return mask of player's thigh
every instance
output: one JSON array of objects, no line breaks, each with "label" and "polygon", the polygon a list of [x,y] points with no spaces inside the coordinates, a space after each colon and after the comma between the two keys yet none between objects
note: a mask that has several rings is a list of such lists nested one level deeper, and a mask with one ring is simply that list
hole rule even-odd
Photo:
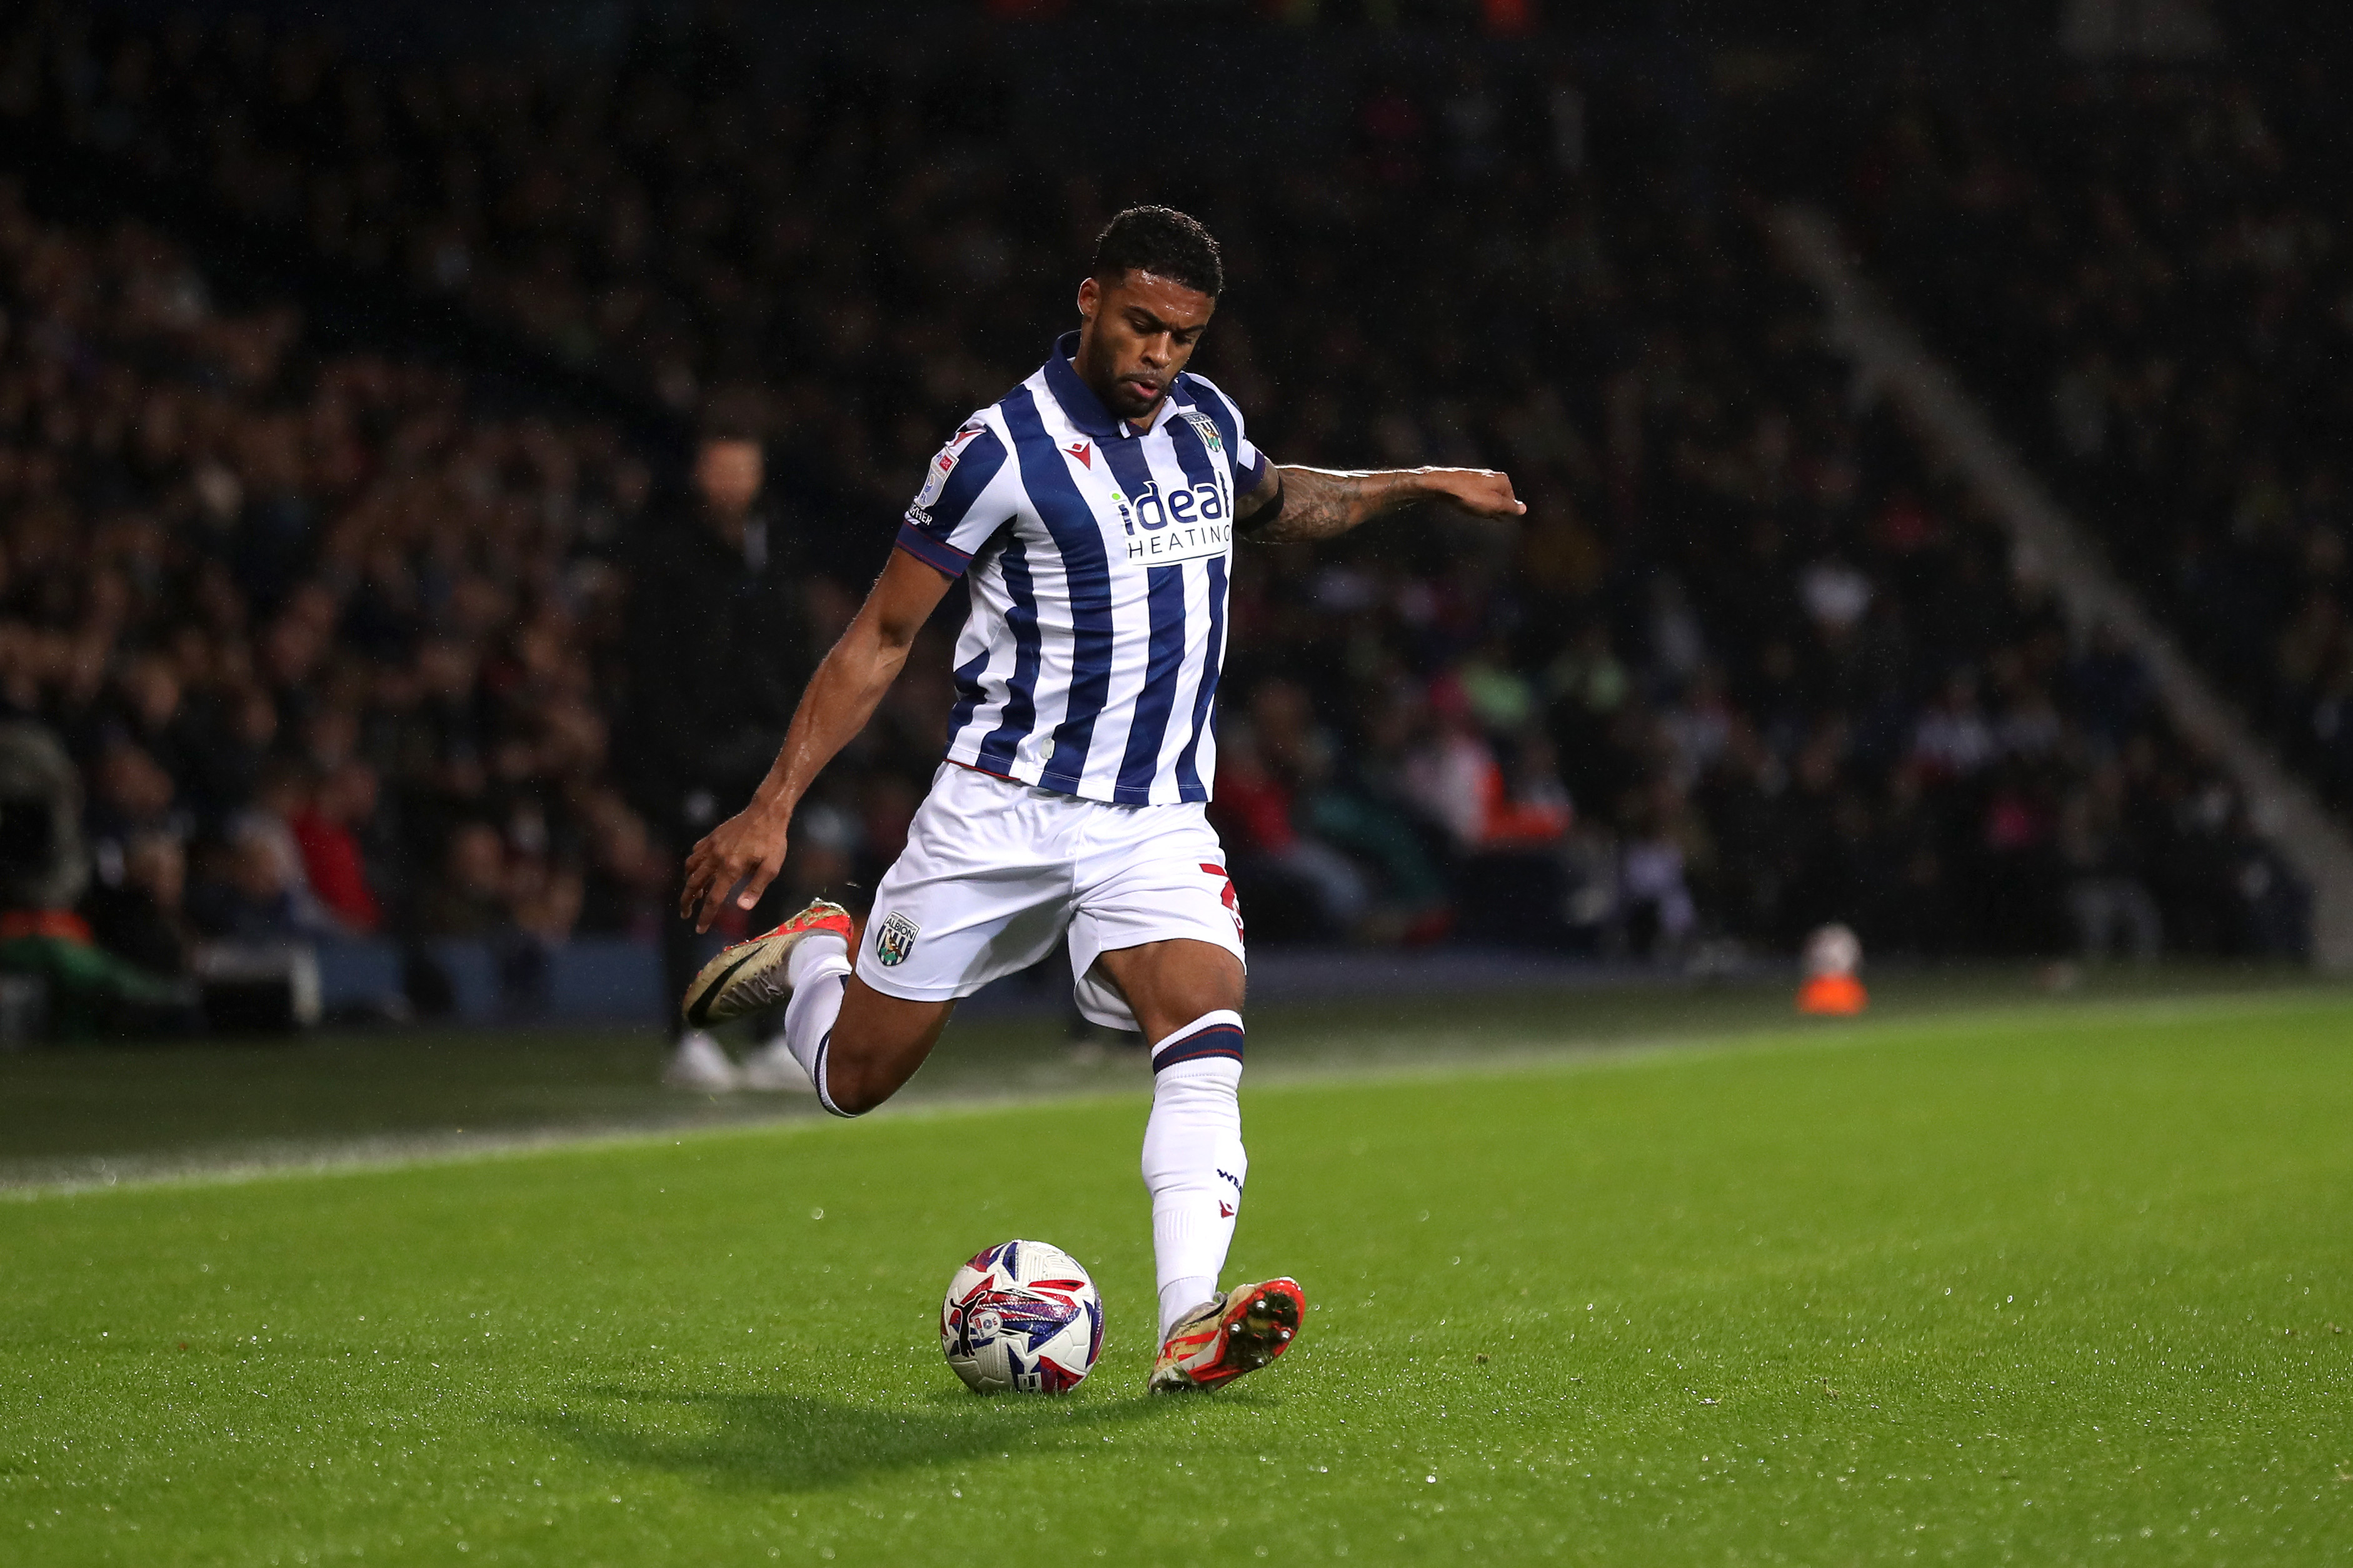
[{"label": "player's thigh", "polygon": [[1240,908],[1224,868],[1222,848],[1198,809],[1157,811],[1134,819],[1125,843],[1109,846],[1082,863],[1069,938],[1080,1008],[1096,1022],[1136,1028],[1155,1041],[1207,1012],[1240,1007],[1244,984],[1243,933]]},{"label": "player's thigh", "polygon": [[1222,1010],[1240,1011],[1247,984],[1241,960],[1222,945],[1192,938],[1175,938],[1102,952],[1097,962],[1124,994],[1146,1041],[1157,1042],[1208,1013]]},{"label": "player's thigh", "polygon": [[931,1053],[953,1011],[955,1001],[914,1001],[878,992],[853,974],[848,982],[839,1013],[825,1048],[824,1062],[826,1092],[841,1110],[856,1115],[881,1104],[907,1082]]}]

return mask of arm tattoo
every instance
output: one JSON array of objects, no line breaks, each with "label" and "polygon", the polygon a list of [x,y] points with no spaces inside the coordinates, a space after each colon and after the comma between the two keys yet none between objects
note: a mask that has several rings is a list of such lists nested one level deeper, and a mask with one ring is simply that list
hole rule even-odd
[{"label": "arm tattoo", "polygon": [[1341,471],[1286,466],[1278,469],[1280,504],[1261,527],[1244,518],[1240,530],[1253,542],[1276,543],[1309,542],[1333,538],[1423,493],[1417,470]]}]

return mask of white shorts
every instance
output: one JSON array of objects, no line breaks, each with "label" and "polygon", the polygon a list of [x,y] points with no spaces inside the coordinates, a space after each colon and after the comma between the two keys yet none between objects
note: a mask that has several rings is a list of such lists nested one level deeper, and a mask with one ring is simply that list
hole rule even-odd
[{"label": "white shorts", "polygon": [[1067,932],[1076,1002],[1084,1016],[1107,1027],[1138,1027],[1125,998],[1094,963],[1102,952],[1173,938],[1209,942],[1243,958],[1242,923],[1219,842],[1198,803],[1130,807],[1086,800],[943,763],[910,828],[906,849],[880,882],[855,967],[873,990],[905,1000],[941,1001],[967,996],[991,982],[1038,963]]}]

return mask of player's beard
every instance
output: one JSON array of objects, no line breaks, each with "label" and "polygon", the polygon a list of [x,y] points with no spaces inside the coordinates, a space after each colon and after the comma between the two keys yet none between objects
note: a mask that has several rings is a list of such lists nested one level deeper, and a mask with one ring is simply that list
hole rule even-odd
[{"label": "player's beard", "polygon": [[1166,393],[1165,384],[1155,389],[1149,397],[1140,397],[1132,382],[1123,378],[1113,383],[1112,395],[1106,401],[1112,412],[1120,417],[1134,422],[1141,423],[1155,412]]},{"label": "player's beard", "polygon": [[1129,380],[1114,365],[1081,364],[1082,376],[1115,417],[1140,424],[1155,412],[1166,393],[1167,382],[1165,377],[1151,397],[1140,401]]}]

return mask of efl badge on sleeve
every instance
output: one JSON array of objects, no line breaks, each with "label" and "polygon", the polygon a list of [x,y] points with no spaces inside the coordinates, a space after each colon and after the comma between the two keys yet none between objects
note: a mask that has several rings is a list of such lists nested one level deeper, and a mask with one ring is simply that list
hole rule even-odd
[{"label": "efl badge on sleeve", "polygon": [[965,448],[982,430],[983,426],[974,426],[958,431],[930,462],[924,483],[914,502],[915,507],[927,509],[937,502]]},{"label": "efl badge on sleeve", "polygon": [[884,967],[895,967],[909,957],[919,934],[920,926],[902,913],[894,912],[886,917],[878,928],[875,943],[878,960]]}]

